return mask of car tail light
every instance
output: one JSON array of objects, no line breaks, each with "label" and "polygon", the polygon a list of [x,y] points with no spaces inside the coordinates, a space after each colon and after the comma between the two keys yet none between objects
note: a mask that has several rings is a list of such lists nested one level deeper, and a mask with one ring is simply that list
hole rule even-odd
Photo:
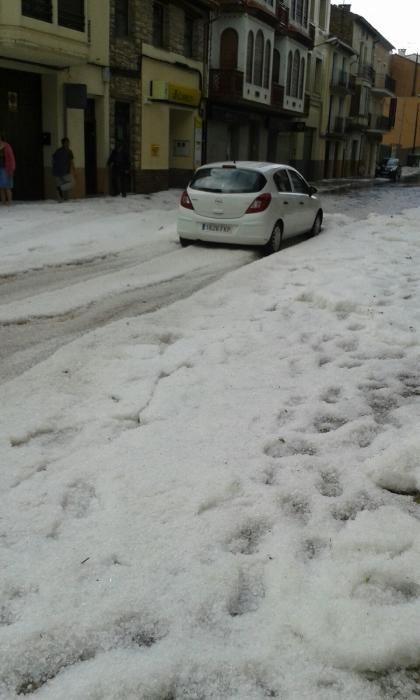
[{"label": "car tail light", "polygon": [[192,210],[194,209],[193,205],[189,196],[186,190],[182,193],[182,194],[180,202],[180,205],[185,208]]},{"label": "car tail light", "polygon": [[265,211],[268,207],[270,203],[272,198],[270,193],[263,193],[257,197],[248,208],[246,212],[247,214],[254,213],[259,213]]}]

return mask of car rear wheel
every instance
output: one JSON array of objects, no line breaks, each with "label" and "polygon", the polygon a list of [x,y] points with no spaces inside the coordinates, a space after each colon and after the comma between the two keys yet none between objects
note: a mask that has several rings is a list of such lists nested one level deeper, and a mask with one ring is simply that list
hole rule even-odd
[{"label": "car rear wheel", "polygon": [[311,234],[312,236],[316,236],[320,233],[322,226],[322,222],[323,218],[321,210],[320,212],[319,210],[315,218],[313,225],[311,229]]},{"label": "car rear wheel", "polygon": [[179,237],[179,241],[182,247],[186,247],[192,244],[194,242],[190,239],[188,239],[183,237]]},{"label": "car rear wheel", "polygon": [[283,226],[281,222],[277,222],[273,230],[269,240],[264,248],[266,254],[270,254],[277,253],[281,249],[283,236]]}]

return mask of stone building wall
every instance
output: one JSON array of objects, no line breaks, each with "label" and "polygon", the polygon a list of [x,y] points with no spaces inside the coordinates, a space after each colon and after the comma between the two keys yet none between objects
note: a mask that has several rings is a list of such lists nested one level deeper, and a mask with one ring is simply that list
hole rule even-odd
[{"label": "stone building wall", "polygon": [[[147,86],[141,86],[141,65],[143,44],[153,45],[153,0],[132,0],[130,7],[129,28],[129,37],[116,37],[115,0],[111,0],[110,35],[110,126],[111,148],[115,140],[115,105],[117,101],[128,102],[130,106],[130,141],[132,172],[131,186],[134,191],[151,191],[169,186],[174,178],[168,171],[142,172],[141,167],[142,139],[142,104],[147,94]],[[194,17],[194,26],[192,58],[199,62],[206,59],[205,36],[205,15],[201,9],[191,10],[191,5],[176,4],[163,0],[162,4],[165,8],[163,38],[163,50],[180,56],[180,62],[185,52],[185,15]]]}]

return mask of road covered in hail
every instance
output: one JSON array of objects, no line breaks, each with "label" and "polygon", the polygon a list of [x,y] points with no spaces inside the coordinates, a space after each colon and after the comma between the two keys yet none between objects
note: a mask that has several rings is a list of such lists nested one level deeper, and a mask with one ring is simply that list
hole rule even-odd
[{"label": "road covered in hail", "polygon": [[[415,697],[419,689],[420,645],[420,437],[420,339],[419,208],[358,220],[337,210],[319,237],[305,239],[268,258],[256,259],[190,296],[146,314],[129,316],[82,334],[2,384],[0,463],[0,698],[10,700],[26,695],[43,700],[130,700],[209,699],[373,700]],[[70,204],[51,215],[36,205],[17,206],[2,218],[3,275],[13,275],[91,256],[136,247],[134,220],[146,249],[151,238],[166,251],[191,263],[208,255],[224,257],[256,254],[220,248],[181,250],[176,241],[169,193],[154,199],[132,198],[143,211],[124,212],[122,203]],[[92,288],[64,292],[57,275],[49,290],[30,296],[2,279],[9,296],[0,306],[1,328],[39,316],[65,315],[94,299]],[[99,299],[108,280],[102,269],[97,281]],[[89,207],[98,210],[89,220]]]}]

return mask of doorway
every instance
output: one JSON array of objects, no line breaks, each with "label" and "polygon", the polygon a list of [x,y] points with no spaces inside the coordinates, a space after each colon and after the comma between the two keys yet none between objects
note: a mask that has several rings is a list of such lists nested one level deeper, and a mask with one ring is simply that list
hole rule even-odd
[{"label": "doorway", "polygon": [[95,99],[88,98],[85,113],[84,130],[85,144],[85,181],[86,195],[97,195],[97,137],[96,124]]},{"label": "doorway", "polygon": [[14,198],[20,200],[35,200],[44,198],[44,169],[42,143],[42,99],[41,76],[37,74],[14,70],[0,69],[0,123],[2,132],[14,151],[16,159],[16,171],[14,181]]}]

